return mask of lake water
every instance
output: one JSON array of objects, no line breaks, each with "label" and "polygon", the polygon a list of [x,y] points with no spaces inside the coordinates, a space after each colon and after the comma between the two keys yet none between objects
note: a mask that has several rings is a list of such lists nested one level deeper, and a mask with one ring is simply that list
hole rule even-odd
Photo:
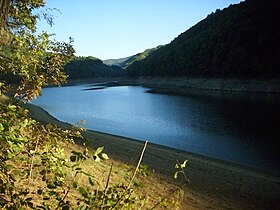
[{"label": "lake water", "polygon": [[279,95],[241,93],[217,92],[212,96],[205,96],[190,93],[186,96],[181,96],[147,93],[148,88],[136,86],[127,86],[111,87],[103,89],[87,90],[92,85],[78,85],[59,88],[57,87],[43,88],[43,95],[37,98],[33,103],[43,108],[59,120],[74,124],[82,120],[86,121],[85,127],[97,131],[148,141],[186,151],[200,154],[276,173],[280,174],[279,158],[280,144],[280,99]]}]

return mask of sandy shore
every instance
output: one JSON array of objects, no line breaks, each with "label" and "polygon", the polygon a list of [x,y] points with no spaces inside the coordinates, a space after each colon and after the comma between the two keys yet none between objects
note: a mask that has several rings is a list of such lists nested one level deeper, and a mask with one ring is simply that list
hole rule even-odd
[{"label": "sandy shore", "polygon": [[[149,143],[144,158],[143,163],[148,165],[150,170],[154,170],[157,175],[169,182],[174,182],[173,175],[175,170],[174,166],[177,160],[182,161],[186,159],[189,161],[186,171],[190,181],[185,190],[185,195],[186,209],[280,209],[280,178],[235,165],[225,162],[194,154],[188,153],[170,148]],[[141,152],[144,142],[113,135],[96,132],[89,130],[83,133],[84,137],[90,140],[93,147],[104,146],[106,151],[113,159],[129,164],[135,164]],[[42,109],[33,105],[27,104],[26,106],[29,110],[30,116],[43,123],[51,123],[63,128],[67,128],[72,125],[61,122],[54,118]]]}]

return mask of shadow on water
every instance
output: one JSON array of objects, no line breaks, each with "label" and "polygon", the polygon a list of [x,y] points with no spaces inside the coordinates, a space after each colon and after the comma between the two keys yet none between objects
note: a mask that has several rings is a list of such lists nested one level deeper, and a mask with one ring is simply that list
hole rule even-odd
[{"label": "shadow on water", "polygon": [[110,81],[112,82],[100,83],[96,83],[89,85],[89,88],[81,89],[84,91],[95,90],[99,90],[104,89],[110,87],[112,87],[121,86],[119,82],[117,81]]},{"label": "shadow on water", "polygon": [[[215,118],[219,118],[224,124],[223,128],[219,125],[218,129],[222,129],[228,134],[236,136],[243,141],[240,143],[246,147],[252,147],[261,159],[267,160],[268,165],[263,167],[269,170],[273,170],[280,175],[280,165],[279,167],[280,157],[279,153],[280,149],[280,93],[265,93],[239,92],[219,91],[183,89],[154,88],[146,91],[147,93],[160,94],[174,95],[187,97],[205,104],[210,104],[209,109],[215,109]],[[211,125],[211,129],[215,129],[215,125]],[[209,127],[207,124],[204,128]],[[211,123],[213,120],[209,119]]]}]

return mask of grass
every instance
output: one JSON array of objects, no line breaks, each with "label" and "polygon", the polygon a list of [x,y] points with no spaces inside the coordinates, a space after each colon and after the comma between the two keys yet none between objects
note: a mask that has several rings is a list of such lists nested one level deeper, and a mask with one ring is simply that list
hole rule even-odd
[{"label": "grass", "polygon": [[[67,174],[65,181],[71,183],[74,179],[78,186],[86,186],[88,191],[95,192],[99,191],[101,192],[105,192],[111,196],[118,196],[121,194],[127,194],[127,191],[121,191],[127,188],[131,189],[129,197],[133,202],[132,209],[180,209],[180,203],[183,197],[182,193],[178,187],[159,178],[152,172],[148,171],[146,165],[140,165],[138,173],[134,173],[137,167],[125,164],[111,159],[104,161],[96,162],[93,158],[89,158],[78,165],[80,166],[85,173],[93,174],[94,185],[90,186],[88,183],[88,176],[80,173],[76,176],[73,172],[68,169],[64,169]],[[45,182],[41,181],[39,171],[33,170],[31,179],[29,179],[30,183],[25,183],[19,182],[18,188],[23,188],[30,184],[30,190],[35,192],[39,189],[46,189]],[[60,147],[64,149],[64,153],[66,157],[71,157],[71,151],[83,152],[84,148],[78,145],[69,143],[61,143]],[[78,207],[76,201],[80,199],[80,194],[72,187],[67,194],[67,197],[74,209]],[[36,206],[36,198],[40,204],[40,198],[34,195],[33,202]],[[94,150],[89,150],[89,156],[92,157],[94,154]],[[34,159],[34,164],[37,164],[39,160]],[[120,188],[115,189],[116,185]],[[21,165],[20,167],[25,167]]]},{"label": "grass", "polygon": [[[140,200],[140,199],[145,197],[145,209],[150,209],[154,207],[157,203],[161,202],[161,204],[157,205],[156,209],[176,209],[176,204],[178,208],[183,195],[177,193],[178,187],[159,178],[155,176],[152,172],[148,172],[145,166],[141,166],[139,171],[133,179],[131,186],[134,189],[133,196]],[[133,176],[135,170],[135,166],[129,165],[110,159],[105,161],[97,162],[92,159],[88,159],[88,160],[82,163],[81,167],[85,169],[86,172],[94,174],[94,178],[98,184],[96,187],[100,189],[105,189],[109,174],[110,172],[110,177],[109,186],[120,185],[128,186]],[[70,144],[63,146],[66,154],[73,150],[78,151],[82,151],[83,149],[81,146]],[[77,178],[77,182],[80,184],[87,184],[86,176],[80,175]],[[94,150],[89,153],[93,154]],[[162,199],[166,197],[169,198]]]}]

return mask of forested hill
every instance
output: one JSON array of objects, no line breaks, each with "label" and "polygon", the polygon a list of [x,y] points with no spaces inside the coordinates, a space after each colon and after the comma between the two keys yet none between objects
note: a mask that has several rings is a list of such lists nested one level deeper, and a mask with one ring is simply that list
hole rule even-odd
[{"label": "forested hill", "polygon": [[154,48],[148,49],[143,52],[137,54],[129,57],[127,60],[123,61],[120,65],[120,67],[125,69],[126,68],[132,64],[137,61],[140,61],[144,59],[158,49],[164,45],[159,45],[159,46]]},{"label": "forested hill", "polygon": [[110,66],[118,66],[124,69],[126,68],[136,61],[139,61],[145,58],[151,54],[153,52],[163,46],[164,45],[160,45],[157,47],[145,50],[144,52],[138,53],[134,55],[124,58],[116,59],[112,59],[104,60],[103,63]]},{"label": "forested hill", "polygon": [[129,59],[131,56],[129,57],[122,58],[116,59],[109,59],[103,60],[103,63],[109,66],[117,66],[121,67],[122,63]]},{"label": "forested hill", "polygon": [[159,49],[141,61],[135,62],[127,68],[129,76],[178,76],[185,75],[204,77],[233,78],[280,78],[280,29],[280,5],[277,1],[271,0],[247,0],[236,5],[232,5],[222,10],[217,10],[206,18],[185,32],[180,35],[169,44]]},{"label": "forested hill", "polygon": [[116,77],[123,76],[125,75],[125,71],[119,67],[115,66],[109,66],[105,65],[102,61],[94,57],[88,56],[90,57],[76,57],[68,63],[66,64],[65,69],[65,73],[70,76],[68,77],[71,79],[89,78],[96,77]]}]

